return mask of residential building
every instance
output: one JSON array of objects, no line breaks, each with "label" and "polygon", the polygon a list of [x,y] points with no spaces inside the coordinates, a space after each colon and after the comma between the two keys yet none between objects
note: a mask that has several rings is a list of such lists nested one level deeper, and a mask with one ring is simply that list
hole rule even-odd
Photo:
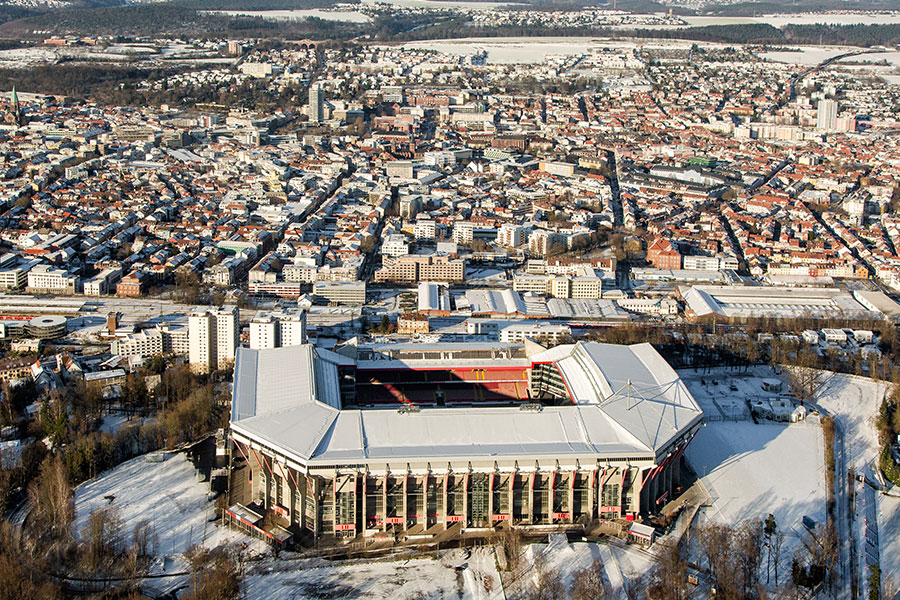
[{"label": "residential building", "polygon": [[307,314],[305,310],[298,309],[273,312],[259,312],[250,322],[250,348],[255,349],[275,348],[298,345],[306,343],[307,334],[306,330]]},{"label": "residential building", "polygon": [[216,369],[227,368],[233,360],[239,343],[239,312],[236,306],[194,312],[189,317],[189,359],[192,369],[200,373],[206,373]]}]

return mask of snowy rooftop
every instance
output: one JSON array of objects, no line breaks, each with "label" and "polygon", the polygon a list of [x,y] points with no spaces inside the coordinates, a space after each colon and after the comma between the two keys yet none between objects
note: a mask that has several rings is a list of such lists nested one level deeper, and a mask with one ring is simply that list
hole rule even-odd
[{"label": "snowy rooftop", "polygon": [[[451,407],[422,408],[417,412],[400,412],[393,408],[340,410],[336,359],[308,346],[261,350],[240,349],[236,361],[232,424],[233,432],[278,450],[299,463],[310,466],[350,464],[429,461],[436,463],[482,456],[497,460],[533,460],[538,456],[589,460],[622,457],[655,458],[700,421],[702,412],[679,378],[649,344],[626,346],[582,342],[555,348],[530,357],[532,362],[552,362],[558,365],[575,403],[562,406],[546,406],[540,411],[523,411],[517,406]],[[428,351],[465,352],[466,344],[424,344]],[[522,346],[493,344],[497,351],[521,352]],[[454,360],[437,361],[442,367],[458,367]]]},{"label": "snowy rooftop", "polygon": [[728,318],[743,318],[755,316],[797,316],[808,315],[825,317],[830,316],[847,316],[859,318],[882,318],[881,312],[871,311],[858,301],[851,294],[835,288],[787,288],[768,286],[710,286],[700,285],[681,290],[682,295],[690,310],[698,317],[713,315]]}]

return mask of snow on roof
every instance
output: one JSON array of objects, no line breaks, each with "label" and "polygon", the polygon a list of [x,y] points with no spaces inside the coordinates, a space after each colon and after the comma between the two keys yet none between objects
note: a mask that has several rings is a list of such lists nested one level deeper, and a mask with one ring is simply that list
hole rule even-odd
[{"label": "snow on roof", "polygon": [[687,303],[690,310],[698,317],[713,314],[731,318],[742,318],[765,315],[786,317],[798,315],[880,317],[880,313],[869,310],[858,301],[851,294],[835,288],[788,288],[773,286],[727,286],[701,285],[684,290],[682,296]]},{"label": "snow on roof", "polygon": [[525,303],[517,292],[509,289],[502,290],[466,290],[465,297],[473,314],[528,314]]},{"label": "snow on roof", "polygon": [[[476,456],[521,460],[543,456],[570,457],[582,459],[643,456],[653,458],[700,420],[702,412],[677,375],[649,344],[626,346],[581,342],[557,347],[532,357],[533,362],[556,362],[576,404],[544,407],[541,411],[523,411],[517,406],[451,407],[422,407],[416,412],[401,412],[392,408],[340,410],[336,363],[323,359],[311,345],[263,350],[240,349],[236,360],[232,426],[235,432],[281,450],[286,456],[309,465],[357,464],[373,460],[381,462],[426,460],[439,462]],[[417,344],[423,350],[447,349],[448,355],[463,350],[462,344]],[[438,361],[437,366],[458,368],[456,360]],[[490,344],[494,347],[516,349],[514,345]]]},{"label": "snow on roof", "polygon": [[418,292],[417,299],[419,311],[450,311],[448,287],[438,283],[426,282],[420,282],[418,286]]}]

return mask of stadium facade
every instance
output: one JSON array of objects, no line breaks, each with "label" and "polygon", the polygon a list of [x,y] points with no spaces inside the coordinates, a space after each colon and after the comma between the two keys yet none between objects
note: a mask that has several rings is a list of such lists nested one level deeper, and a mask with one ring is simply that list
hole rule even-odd
[{"label": "stadium facade", "polygon": [[230,435],[237,453],[250,465],[249,501],[279,515],[283,525],[308,530],[317,536],[352,536],[363,533],[437,531],[458,525],[464,528],[492,527],[503,522],[522,527],[590,522],[595,519],[633,519],[655,513],[672,497],[678,483],[683,452],[703,422],[701,410],[676,373],[648,343],[628,346],[582,342],[545,349],[528,341],[524,344],[418,344],[346,345],[333,352],[309,345],[261,350],[240,349],[236,360]]}]

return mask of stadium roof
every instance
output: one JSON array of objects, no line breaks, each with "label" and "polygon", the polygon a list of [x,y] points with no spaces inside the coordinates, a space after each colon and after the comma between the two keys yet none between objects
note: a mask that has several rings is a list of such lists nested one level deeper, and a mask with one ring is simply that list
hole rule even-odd
[{"label": "stadium roof", "polygon": [[[416,412],[399,411],[395,408],[340,409],[337,364],[348,362],[349,358],[308,345],[265,350],[239,349],[236,361],[231,430],[267,446],[306,466],[429,461],[437,464],[457,460],[534,460],[539,457],[590,460],[609,458],[656,458],[701,420],[701,411],[676,374],[649,344],[626,346],[579,342],[536,354],[529,361],[556,363],[574,401],[572,405],[546,406],[540,411],[526,411],[517,406],[451,407],[422,407]],[[444,368],[455,368],[453,361],[443,361]],[[451,351],[462,344],[443,344]]]}]

